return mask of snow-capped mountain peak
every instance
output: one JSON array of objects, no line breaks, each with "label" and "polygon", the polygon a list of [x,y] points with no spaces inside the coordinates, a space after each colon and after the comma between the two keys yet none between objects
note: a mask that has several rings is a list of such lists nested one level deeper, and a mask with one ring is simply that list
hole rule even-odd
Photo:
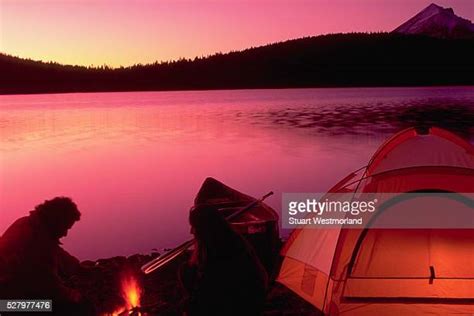
[{"label": "snow-capped mountain peak", "polygon": [[445,38],[474,38],[474,24],[468,20],[460,17],[455,14],[452,8],[444,8],[433,3],[427,7],[412,18],[398,27],[392,32],[406,34],[417,34]]}]

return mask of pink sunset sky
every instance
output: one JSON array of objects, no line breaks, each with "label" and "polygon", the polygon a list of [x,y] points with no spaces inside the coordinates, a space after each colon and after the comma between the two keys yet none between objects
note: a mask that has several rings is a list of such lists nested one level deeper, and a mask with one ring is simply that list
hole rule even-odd
[{"label": "pink sunset sky", "polygon": [[[328,0],[298,1],[263,0],[243,1],[219,0],[212,1],[202,0],[175,1],[153,0],[0,0],[0,52],[36,60],[53,61],[65,64],[125,66],[137,63],[146,63],[207,55],[217,52],[226,52],[306,36],[342,32],[390,31],[430,4],[434,0]],[[474,0],[436,0],[437,5],[452,7],[457,15],[474,21]]]}]

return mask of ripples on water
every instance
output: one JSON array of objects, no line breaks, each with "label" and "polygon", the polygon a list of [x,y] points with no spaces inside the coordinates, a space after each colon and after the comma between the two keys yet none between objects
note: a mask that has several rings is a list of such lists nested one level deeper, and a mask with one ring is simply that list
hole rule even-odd
[{"label": "ripples on water", "polygon": [[339,135],[369,135],[392,134],[406,128],[418,126],[438,126],[452,131],[467,139],[472,139],[474,132],[474,100],[426,100],[410,103],[398,102],[384,103],[375,101],[368,103],[353,103],[333,105],[313,106],[304,106],[296,108],[286,107],[282,109],[273,109],[263,113],[256,113],[249,116],[252,118],[266,121],[277,126],[283,126],[310,130],[316,134]]}]

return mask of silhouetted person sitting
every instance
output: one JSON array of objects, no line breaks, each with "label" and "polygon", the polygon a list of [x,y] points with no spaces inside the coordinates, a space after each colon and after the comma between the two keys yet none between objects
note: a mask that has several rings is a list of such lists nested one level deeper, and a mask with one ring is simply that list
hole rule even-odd
[{"label": "silhouetted person sitting", "polygon": [[56,314],[67,311],[69,315],[74,314],[85,314],[85,306],[80,293],[76,290],[65,286],[63,279],[80,271],[80,261],[69,254],[61,247],[60,238],[65,237],[68,231],[80,217],[80,213],[76,205],[69,197],[57,197],[36,206],[29,216],[23,217],[15,221],[5,232],[0,239],[0,298],[29,299],[53,299],[52,307]]},{"label": "silhouetted person sitting", "polygon": [[179,278],[186,295],[184,306],[186,314],[191,316],[198,315],[261,315],[267,287],[268,278],[265,270],[249,244],[238,233],[233,230],[229,224],[213,206],[198,206],[191,211],[190,216],[191,231],[195,237],[195,249],[190,261],[181,268]]}]

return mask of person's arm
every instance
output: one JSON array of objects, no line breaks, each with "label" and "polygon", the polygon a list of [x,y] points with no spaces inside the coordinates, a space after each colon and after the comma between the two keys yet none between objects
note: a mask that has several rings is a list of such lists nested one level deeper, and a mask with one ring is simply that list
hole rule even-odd
[{"label": "person's arm", "polygon": [[[45,244],[43,248],[39,244],[36,249],[36,253],[34,257],[34,261],[31,265],[35,267],[34,276],[36,282],[40,282],[39,285],[44,293],[52,296],[53,299],[72,302],[79,302],[82,298],[80,292],[72,288],[67,287],[64,283],[63,279],[61,276],[61,270],[64,258],[72,259],[69,257],[75,258],[71,256],[70,257],[64,256],[63,250],[57,245],[51,247]],[[72,261],[67,263],[71,264]]]},{"label": "person's arm", "polygon": [[61,247],[59,247],[58,254],[58,271],[61,276],[65,277],[69,277],[73,275],[78,274],[82,269],[80,262],[78,259],[70,254],[65,250]]}]

